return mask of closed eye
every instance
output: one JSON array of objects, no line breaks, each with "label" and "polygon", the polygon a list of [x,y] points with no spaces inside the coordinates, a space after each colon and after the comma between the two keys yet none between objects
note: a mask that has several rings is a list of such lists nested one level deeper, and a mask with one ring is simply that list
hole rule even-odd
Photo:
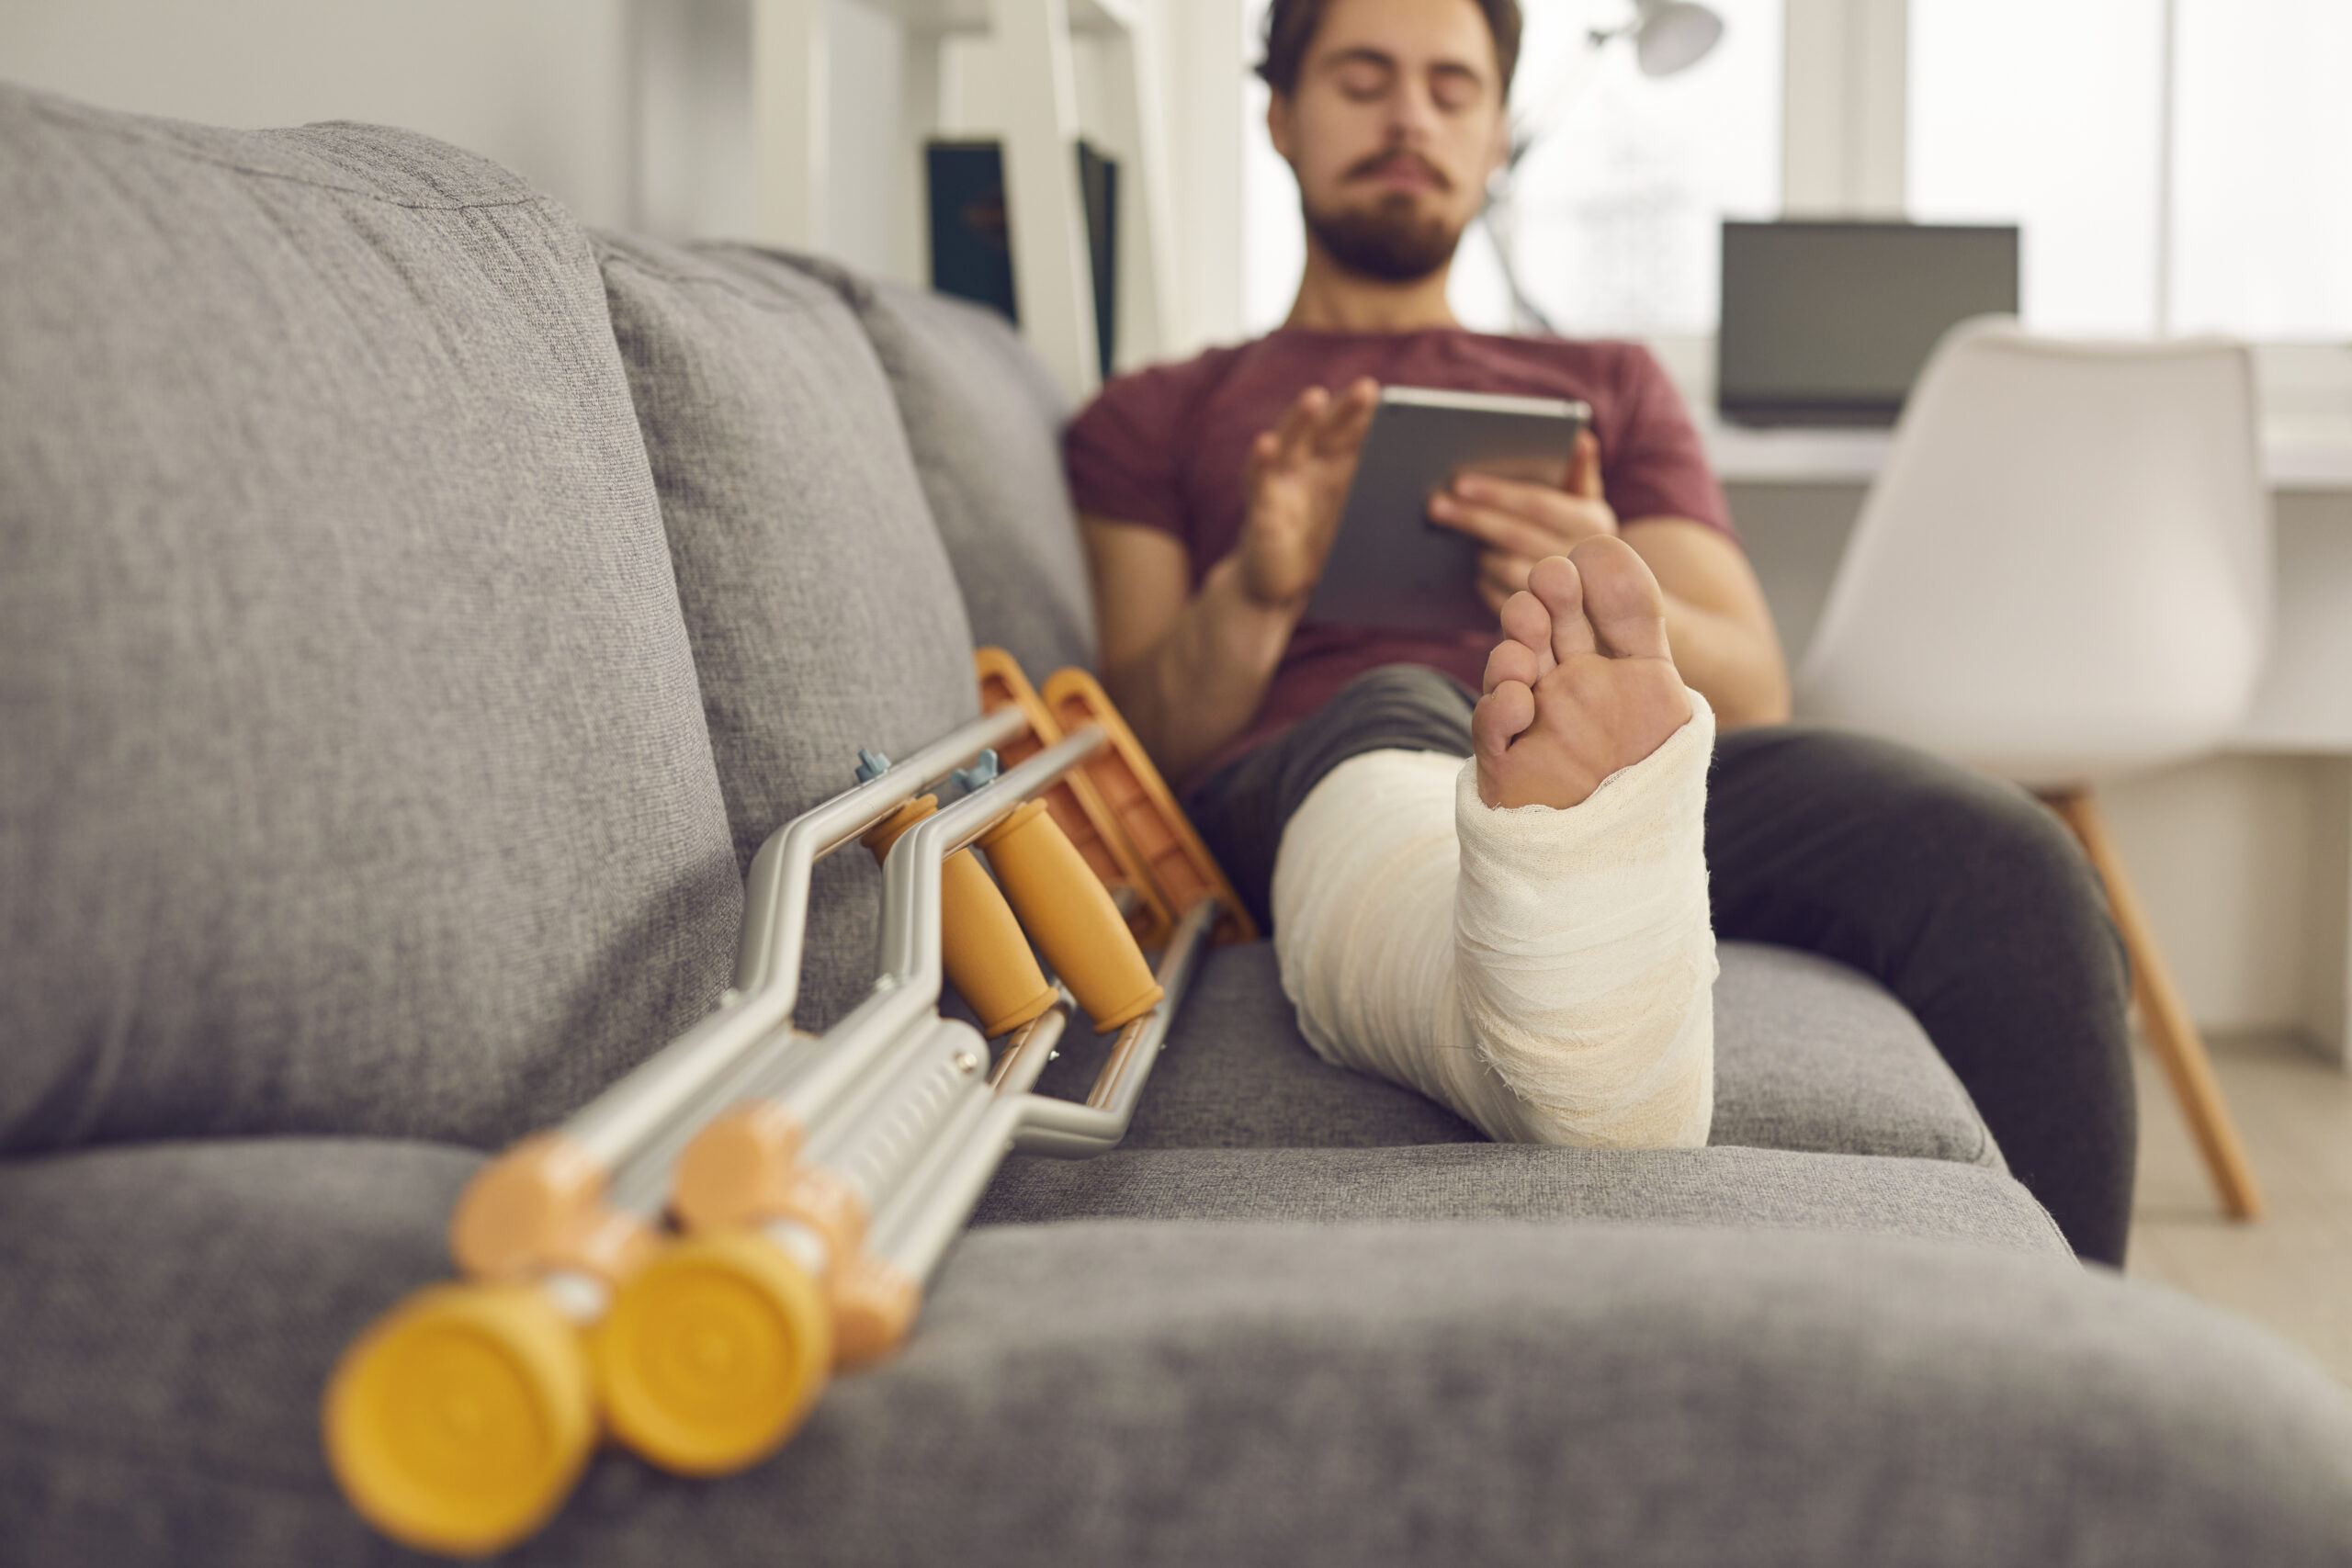
[{"label": "closed eye", "polygon": [[1453,112],[1473,107],[1484,98],[1486,83],[1478,73],[1465,67],[1455,65],[1440,65],[1430,71],[1429,79],[1431,99],[1440,109]]},{"label": "closed eye", "polygon": [[1391,88],[1395,74],[1394,67],[1383,59],[1366,54],[1344,57],[1336,62],[1332,78],[1342,95],[1352,101],[1368,102],[1376,100]]}]

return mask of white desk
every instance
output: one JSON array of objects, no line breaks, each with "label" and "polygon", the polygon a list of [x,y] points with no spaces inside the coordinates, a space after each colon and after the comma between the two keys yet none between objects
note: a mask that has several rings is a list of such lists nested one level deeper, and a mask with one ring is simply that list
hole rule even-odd
[{"label": "white desk", "polygon": [[[2254,353],[2265,423],[2263,443],[2266,475],[2275,491],[2352,493],[2352,344],[2256,344]],[[1876,476],[1891,444],[1891,433],[1877,430],[1759,429],[1724,424],[1714,416],[1713,344],[1711,337],[1657,336],[1646,342],[1679,389],[1700,430],[1716,470],[1725,485],[1807,483],[1867,485]]]},{"label": "white desk", "polygon": [[[1768,483],[1870,483],[1875,477],[1891,446],[1891,433],[1883,430],[1761,429],[1725,424],[1694,411],[1713,465],[1724,484]],[[2266,477],[2274,491],[2352,492],[2352,421],[2304,419],[2273,421],[2265,428],[2263,444]]]}]

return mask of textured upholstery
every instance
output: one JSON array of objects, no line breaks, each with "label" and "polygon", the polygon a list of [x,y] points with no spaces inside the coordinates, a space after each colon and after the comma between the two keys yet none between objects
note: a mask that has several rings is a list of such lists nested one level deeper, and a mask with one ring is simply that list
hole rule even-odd
[{"label": "textured upholstery", "polygon": [[416,135],[354,125],[241,133],[120,116],[0,86],[0,1148],[178,1134],[336,1130],[499,1141],[567,1108],[706,1009],[730,973],[741,895],[653,493],[586,239],[570,217],[492,164]]},{"label": "textured upholstery", "polygon": [[442,1230],[451,1204],[481,1156],[442,1145],[365,1139],[198,1140],[18,1159],[0,1167],[0,1334],[12,1348],[12,1374],[0,1382],[0,1525],[18,1562],[326,1562],[348,1560],[341,1551],[303,1556],[301,1515],[341,1511],[318,1444],[317,1414],[328,1371],[348,1338],[404,1293],[450,1273]]},{"label": "textured upholstery", "polygon": [[1715,988],[1717,1082],[1712,1144],[1931,1158],[2005,1168],[2000,1152],[1968,1095],[1916,1020],[1879,984],[1841,964],[1796,950],[1758,943],[1726,942],[1718,947],[1722,968]]},{"label": "textured upholstery", "polygon": [[1830,1231],[1871,1231],[2073,1257],[2053,1223],[2024,1188],[2004,1173],[1943,1160],[1808,1154],[1745,1148],[1611,1150],[1479,1143],[1378,1148],[1119,1149],[1080,1162],[1016,1155],[1001,1173],[977,1214],[978,1224],[1031,1223],[1068,1219],[1352,1221],[1564,1220]]},{"label": "textured upholstery", "polygon": [[[977,713],[969,630],[874,352],[837,295],[789,267],[746,252],[703,257],[639,240],[599,238],[611,313],[661,498],[739,858],[746,868],[761,841],[797,813],[851,786],[860,747],[902,755]],[[854,849],[821,862],[814,880],[799,1017],[811,1027],[831,1021],[870,986],[874,972],[880,881],[869,856]]]},{"label": "textured upholstery", "polygon": [[[716,1483],[678,1481],[608,1455],[548,1532],[507,1559],[519,1564],[875,1562],[1851,1564],[2335,1564],[2352,1553],[2352,1407],[2318,1368],[2243,1323],[2050,1256],[1871,1235],[1595,1224],[1459,1222],[1447,1224],[1075,1224],[982,1228],[951,1253],[909,1349],[887,1367],[836,1382],[792,1445],[752,1472]],[[471,1159],[432,1146],[276,1140],[74,1153],[0,1168],[0,1326],[13,1350],[0,1398],[0,1517],[10,1562],[297,1565],[414,1562],[367,1533],[330,1488],[316,1449],[316,1397],[347,1336],[414,1283],[439,1274],[438,1219]]]},{"label": "textured upholstery", "polygon": [[[2000,1167],[2000,1156],[1972,1104],[1915,1021],[1880,987],[1849,968],[1792,950],[1750,943],[1724,943],[1716,991],[1716,1107],[1713,1144],[1954,1160]],[[1298,1033],[1268,944],[1214,950],[1205,959],[1125,1141],[1129,1147],[1371,1146],[1476,1141],[1482,1134],[1445,1109],[1408,1089],[1324,1063]],[[1108,1046],[1103,1040],[1074,1035],[1042,1081],[1051,1092],[1081,1099]]]},{"label": "textured upholstery", "polygon": [[1093,669],[1097,651],[1091,595],[1059,449],[1060,429],[1069,412],[1049,375],[1000,315],[961,300],[889,282],[867,279],[820,257],[786,258],[834,288],[857,313],[888,375],[924,491],[954,567],[978,640],[1008,649],[1035,681],[1066,665]]}]

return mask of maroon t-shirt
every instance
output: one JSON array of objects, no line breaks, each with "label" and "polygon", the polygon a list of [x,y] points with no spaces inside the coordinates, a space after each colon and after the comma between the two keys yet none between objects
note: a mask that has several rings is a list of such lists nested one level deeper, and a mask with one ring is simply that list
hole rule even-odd
[{"label": "maroon t-shirt", "polygon": [[[1102,518],[1162,529],[1186,546],[1193,587],[1236,545],[1244,518],[1246,453],[1258,434],[1275,425],[1300,390],[1317,384],[1336,391],[1366,375],[1382,384],[1585,400],[1591,408],[1605,497],[1623,522],[1667,515],[1690,519],[1732,533],[1724,501],[1675,389],[1650,354],[1637,344],[1509,337],[1442,327],[1401,333],[1346,333],[1283,329],[1257,341],[1124,376],[1109,384],[1065,433],[1065,456],[1076,507]],[[1489,631],[1452,636],[1302,625],[1294,635],[1256,716],[1242,735],[1193,773],[1194,781],[1317,710],[1350,679],[1385,663],[1429,665],[1476,686],[1497,634]]]}]

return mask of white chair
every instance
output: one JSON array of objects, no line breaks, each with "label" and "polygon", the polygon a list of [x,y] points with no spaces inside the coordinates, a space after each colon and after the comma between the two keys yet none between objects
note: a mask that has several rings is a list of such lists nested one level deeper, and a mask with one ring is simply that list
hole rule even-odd
[{"label": "white chair", "polygon": [[2037,791],[2068,824],[2106,881],[2111,909],[2132,960],[2142,1024],[2172,1084],[2230,1214],[2257,1218],[2263,1202],[2211,1068],[2095,805],[2094,780],[2188,758],[2214,748],[2245,712],[2268,649],[2273,572],[2267,491],[2260,478],[2252,362],[2244,345],[2215,340],[2098,345],[2030,337],[2007,319],[1980,319],[1952,329],[1923,371],[1843,558],[1796,683],[1800,717],[1883,733],[2005,775]]}]

